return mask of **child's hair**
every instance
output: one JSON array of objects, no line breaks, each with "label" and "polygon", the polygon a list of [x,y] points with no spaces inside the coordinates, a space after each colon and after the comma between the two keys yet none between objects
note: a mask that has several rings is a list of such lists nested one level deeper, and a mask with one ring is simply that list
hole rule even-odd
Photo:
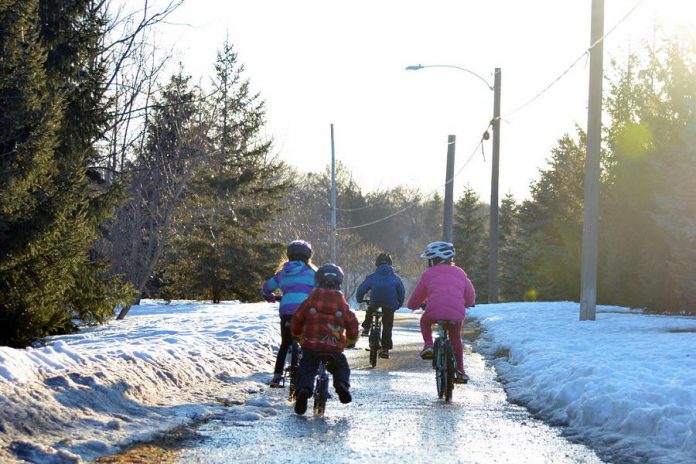
[{"label": "child's hair", "polygon": [[[275,273],[277,273],[281,271],[286,263],[288,263],[290,260],[286,258],[282,258],[284,259],[281,259],[275,271]],[[317,270],[317,266],[313,264],[313,263],[310,257],[309,259],[305,260],[300,260],[305,262],[312,270],[316,272]]]}]

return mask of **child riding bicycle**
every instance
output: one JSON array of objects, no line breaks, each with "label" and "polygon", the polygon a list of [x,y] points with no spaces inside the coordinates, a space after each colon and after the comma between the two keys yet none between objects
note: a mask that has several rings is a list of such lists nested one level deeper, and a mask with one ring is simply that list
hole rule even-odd
[{"label": "child riding bicycle", "polygon": [[352,401],[350,390],[350,368],[343,352],[344,348],[354,346],[359,336],[359,323],[340,290],[344,275],[340,267],[332,264],[325,264],[318,269],[315,276],[317,286],[295,312],[291,322],[292,336],[300,341],[303,353],[297,373],[297,392],[295,410],[296,414],[305,414],[307,402],[312,393],[314,381],[321,355],[330,354],[332,359],[327,364],[327,369],[333,376],[333,384],[341,402],[345,404]]},{"label": "child riding bicycle", "polygon": [[392,259],[387,253],[380,253],[375,260],[375,272],[367,276],[357,289],[356,300],[360,303],[368,291],[370,292],[370,303],[367,309],[365,319],[362,325],[362,336],[368,335],[374,312],[380,306],[383,310],[383,327],[380,357],[389,359],[389,350],[393,348],[392,335],[394,312],[404,304],[405,292],[403,283],[392,267]]},{"label": "child riding bicycle", "polygon": [[311,263],[312,249],[311,244],[302,240],[294,240],[288,246],[286,252],[287,260],[281,263],[276,274],[264,283],[261,293],[265,300],[269,302],[275,302],[278,298],[273,292],[277,290],[282,291],[279,308],[281,335],[281,343],[277,355],[273,377],[270,383],[271,388],[281,388],[282,374],[287,353],[292,341],[290,326],[290,320],[297,309],[314,288],[316,267]]},{"label": "child riding bicycle", "polygon": [[407,304],[408,308],[413,310],[419,308],[426,302],[425,311],[421,317],[420,325],[424,343],[424,347],[420,354],[423,359],[432,359],[433,352],[432,326],[439,320],[455,321],[455,325],[447,330],[453,347],[457,364],[457,374],[455,378],[455,383],[466,383],[468,377],[465,372],[463,362],[463,350],[461,338],[461,330],[467,307],[472,307],[475,303],[475,289],[463,269],[456,266],[452,260],[456,253],[454,246],[450,242],[437,241],[429,244],[420,257],[428,260],[428,268],[422,275]]}]

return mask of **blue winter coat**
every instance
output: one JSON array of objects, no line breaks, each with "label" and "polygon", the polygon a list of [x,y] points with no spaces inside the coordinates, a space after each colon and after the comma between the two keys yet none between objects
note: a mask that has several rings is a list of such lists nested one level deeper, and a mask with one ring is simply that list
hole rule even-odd
[{"label": "blue winter coat", "polygon": [[395,310],[403,306],[405,295],[405,289],[402,281],[396,274],[392,266],[388,264],[382,264],[376,267],[375,272],[367,276],[358,289],[356,293],[356,297],[357,301],[362,300],[366,293],[370,290],[370,299],[371,305],[386,307]]}]

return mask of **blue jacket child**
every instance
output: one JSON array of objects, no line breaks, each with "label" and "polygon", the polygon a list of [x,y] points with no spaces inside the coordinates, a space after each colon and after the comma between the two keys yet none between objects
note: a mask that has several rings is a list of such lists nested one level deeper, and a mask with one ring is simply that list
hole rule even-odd
[{"label": "blue jacket child", "polygon": [[277,290],[282,291],[279,308],[281,336],[281,343],[277,354],[273,378],[270,383],[271,388],[277,388],[281,386],[282,375],[286,356],[292,342],[292,336],[290,328],[290,322],[295,312],[300,305],[308,296],[315,287],[315,268],[311,261],[312,249],[310,243],[297,239],[289,244],[286,253],[288,261],[284,263],[279,271],[264,283],[261,293],[266,301],[275,302],[278,298],[273,292]]},{"label": "blue jacket child", "polygon": [[375,261],[376,268],[375,272],[367,276],[356,291],[356,298],[358,302],[362,301],[368,291],[370,292],[370,301],[364,322],[362,323],[363,335],[368,335],[374,312],[378,307],[382,307],[383,317],[383,326],[380,357],[385,358],[390,357],[388,352],[393,346],[392,335],[394,312],[403,305],[405,297],[405,289],[402,281],[393,269],[391,256],[381,252],[377,257]]}]

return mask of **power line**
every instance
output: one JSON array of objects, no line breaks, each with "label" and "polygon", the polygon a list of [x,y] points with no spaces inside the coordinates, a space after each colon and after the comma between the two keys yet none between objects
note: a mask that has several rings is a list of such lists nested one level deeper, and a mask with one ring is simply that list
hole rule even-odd
[{"label": "power line", "polygon": [[557,77],[549,84],[531,98],[513,110],[505,114],[504,117],[508,117],[520,111],[538,99],[555,85],[571,71],[583,58],[587,57],[594,47],[601,42],[607,37],[632,15],[635,11],[645,0],[638,0],[634,5],[618,22],[601,37],[597,40],[588,48],[569,66]]},{"label": "power line", "polygon": [[[395,212],[381,218],[363,224],[352,226],[336,228],[336,231],[352,230],[367,227],[382,222],[398,215],[414,207],[420,203],[412,203]],[[492,124],[492,120],[483,132],[481,137],[473,150],[464,163],[460,168],[451,178],[446,180],[445,185],[450,183],[463,172],[464,168],[470,163],[482,145],[485,139],[485,134]],[[437,189],[434,189],[425,195],[424,199],[427,200],[433,197],[437,193]]]}]

